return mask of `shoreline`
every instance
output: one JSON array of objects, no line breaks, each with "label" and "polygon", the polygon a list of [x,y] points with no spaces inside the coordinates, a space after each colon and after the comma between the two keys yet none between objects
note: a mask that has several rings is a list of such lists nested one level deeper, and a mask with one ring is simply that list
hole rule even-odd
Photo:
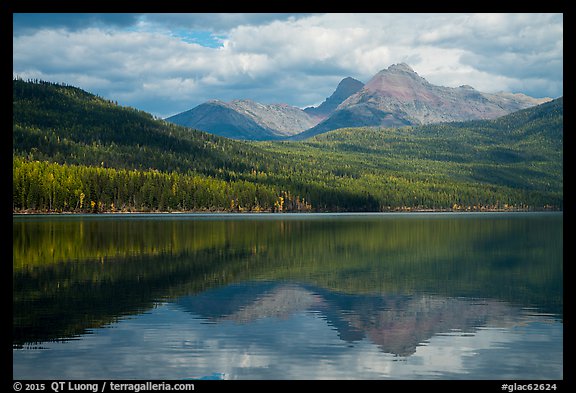
[{"label": "shoreline", "polygon": [[276,212],[270,211],[233,211],[221,210],[169,211],[134,211],[80,212],[73,212],[67,211],[63,212],[49,211],[13,211],[12,216],[28,216],[43,215],[66,216],[83,215],[88,216],[109,215],[109,216],[120,215],[219,215],[225,214],[230,215],[286,215],[299,214],[303,215],[310,214],[382,214],[391,213],[395,214],[400,213],[517,213],[525,213],[532,212],[536,213],[551,212],[563,213],[563,209],[489,209],[401,209],[381,211],[289,211]]}]

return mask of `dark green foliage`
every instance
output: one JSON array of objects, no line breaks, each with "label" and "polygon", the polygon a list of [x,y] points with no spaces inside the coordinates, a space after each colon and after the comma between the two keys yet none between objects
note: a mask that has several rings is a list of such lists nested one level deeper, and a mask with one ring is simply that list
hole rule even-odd
[{"label": "dark green foliage", "polygon": [[149,169],[186,171],[191,168],[213,171],[222,168],[233,170],[246,170],[246,163],[229,159],[227,153],[242,155],[243,146],[223,138],[177,126],[155,119],[147,113],[133,109],[121,107],[111,102],[81,91],[76,88],[47,83],[34,84],[15,80],[13,98],[13,140],[15,153],[29,156],[38,160],[48,160],[62,163],[103,166],[119,168]]},{"label": "dark green foliage", "polygon": [[134,109],[126,108],[73,87],[48,83],[13,80],[13,210],[76,211],[245,210],[381,211],[423,209],[463,210],[563,208],[562,146],[563,140],[562,99],[494,120],[384,129],[367,127],[336,130],[302,142],[239,142],[171,124]]}]

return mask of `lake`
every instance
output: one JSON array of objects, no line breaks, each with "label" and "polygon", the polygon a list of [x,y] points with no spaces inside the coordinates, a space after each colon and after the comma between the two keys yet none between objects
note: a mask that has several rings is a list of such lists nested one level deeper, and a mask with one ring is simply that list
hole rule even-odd
[{"label": "lake", "polygon": [[563,378],[563,213],[387,213],[383,214],[202,214],[38,215],[13,217],[13,379],[139,379],[168,380],[191,379],[447,379],[558,380]]}]

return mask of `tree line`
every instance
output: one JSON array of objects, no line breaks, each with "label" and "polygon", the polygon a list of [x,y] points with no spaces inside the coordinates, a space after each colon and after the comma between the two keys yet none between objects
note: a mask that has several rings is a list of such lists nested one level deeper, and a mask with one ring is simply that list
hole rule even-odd
[{"label": "tree line", "polygon": [[74,212],[96,213],[104,212],[191,211],[308,211],[312,209],[311,205],[299,196],[272,186],[257,184],[243,180],[227,181],[197,174],[166,173],[155,170],[132,170],[61,164],[39,161],[28,161],[19,157],[13,157],[13,211]]}]

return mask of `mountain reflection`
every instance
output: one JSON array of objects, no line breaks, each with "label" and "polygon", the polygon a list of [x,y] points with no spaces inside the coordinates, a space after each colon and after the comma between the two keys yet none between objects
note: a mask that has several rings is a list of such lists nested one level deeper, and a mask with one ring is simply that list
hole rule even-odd
[{"label": "mountain reflection", "polygon": [[338,334],[341,340],[352,343],[366,339],[379,347],[381,351],[400,356],[412,356],[418,346],[438,334],[472,334],[480,327],[509,327],[523,323],[522,309],[501,301],[485,299],[450,298],[431,295],[396,295],[388,294],[366,295],[352,295],[333,292],[300,284],[276,282],[250,282],[216,289],[194,296],[183,297],[175,302],[180,308],[212,323],[223,323],[230,321],[241,324],[249,324],[264,318],[288,319],[298,313],[313,313],[325,319]]},{"label": "mountain reflection", "polygon": [[158,302],[172,302],[215,323],[228,320],[244,324],[262,318],[285,318],[295,313],[312,312],[323,316],[345,341],[370,340],[387,352],[402,355],[413,353],[415,347],[436,334],[455,331],[469,332],[481,326],[517,323],[518,307],[535,307],[538,311],[562,316],[562,238],[562,214],[526,215],[520,214],[488,215],[387,215],[357,216],[303,215],[282,215],[186,217],[178,216],[14,218],[13,223],[13,346],[20,347],[40,342],[65,340],[85,334],[88,330],[108,325],[127,315],[140,314],[155,307]]}]

